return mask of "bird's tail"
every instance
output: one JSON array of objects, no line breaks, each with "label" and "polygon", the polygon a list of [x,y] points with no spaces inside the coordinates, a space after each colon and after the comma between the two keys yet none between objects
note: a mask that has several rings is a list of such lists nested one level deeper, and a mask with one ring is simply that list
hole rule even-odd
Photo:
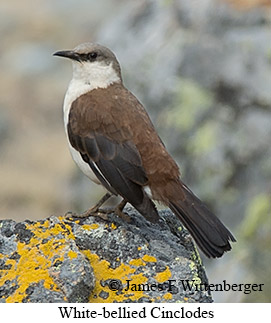
[{"label": "bird's tail", "polygon": [[224,252],[231,250],[230,241],[236,241],[234,237],[228,229],[223,224],[193,193],[185,184],[182,184],[185,196],[185,200],[176,201],[168,203],[170,208],[186,227],[200,248],[207,257],[212,257],[214,258],[222,256]]}]

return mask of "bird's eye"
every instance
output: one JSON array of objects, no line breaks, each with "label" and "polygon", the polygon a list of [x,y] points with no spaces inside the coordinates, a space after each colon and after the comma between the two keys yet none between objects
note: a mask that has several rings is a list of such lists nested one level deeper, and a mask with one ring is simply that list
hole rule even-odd
[{"label": "bird's eye", "polygon": [[97,52],[91,52],[88,54],[88,58],[91,60],[95,60],[96,59],[98,55]]}]

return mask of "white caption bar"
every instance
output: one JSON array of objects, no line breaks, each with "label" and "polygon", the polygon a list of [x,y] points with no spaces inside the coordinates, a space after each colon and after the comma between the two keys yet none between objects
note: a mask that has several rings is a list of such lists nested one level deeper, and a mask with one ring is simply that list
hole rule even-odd
[{"label": "white caption bar", "polygon": [[206,322],[234,322],[253,321],[264,322],[270,313],[271,307],[271,303],[261,304],[224,304],[220,303],[196,304],[184,304],[180,303],[174,304],[159,303],[137,304],[103,304],[99,303],[79,304],[58,304],[0,304],[1,318],[1,322],[13,322],[15,321],[31,323],[56,322],[84,322],[88,321],[99,322],[107,322],[131,319],[138,320],[143,320],[147,319],[152,322],[159,320],[166,322],[173,320],[195,322],[202,320]]}]

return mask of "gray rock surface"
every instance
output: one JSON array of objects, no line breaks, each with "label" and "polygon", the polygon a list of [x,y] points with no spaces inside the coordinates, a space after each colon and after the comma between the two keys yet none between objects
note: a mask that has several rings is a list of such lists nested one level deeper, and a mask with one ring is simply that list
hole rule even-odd
[{"label": "gray rock surface", "polygon": [[149,223],[144,218],[131,208],[124,209],[130,217],[130,223],[125,222],[111,213],[107,221],[97,217],[92,217],[81,219],[77,218],[51,217],[41,221],[26,221],[19,223],[9,220],[0,221],[0,302],[159,302],[213,302],[209,291],[195,291],[195,284],[191,289],[185,290],[181,280],[197,284],[208,282],[203,266],[190,236],[170,211],[160,211],[161,221],[156,224]]}]

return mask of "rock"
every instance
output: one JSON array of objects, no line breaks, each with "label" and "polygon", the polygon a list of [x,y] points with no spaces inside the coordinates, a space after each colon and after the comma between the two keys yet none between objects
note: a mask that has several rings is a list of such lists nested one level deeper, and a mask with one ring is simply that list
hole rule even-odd
[{"label": "rock", "polygon": [[200,259],[189,234],[170,211],[160,211],[161,220],[156,225],[147,221],[132,208],[125,208],[130,219],[129,223],[111,213],[107,221],[97,217],[81,218],[69,218],[52,216],[44,220],[36,221],[25,221],[20,223],[10,220],[0,220],[0,302],[154,302],[213,302],[209,291],[196,291],[194,286],[189,290],[185,291],[181,280],[187,280],[196,284],[208,283],[206,275]]}]

